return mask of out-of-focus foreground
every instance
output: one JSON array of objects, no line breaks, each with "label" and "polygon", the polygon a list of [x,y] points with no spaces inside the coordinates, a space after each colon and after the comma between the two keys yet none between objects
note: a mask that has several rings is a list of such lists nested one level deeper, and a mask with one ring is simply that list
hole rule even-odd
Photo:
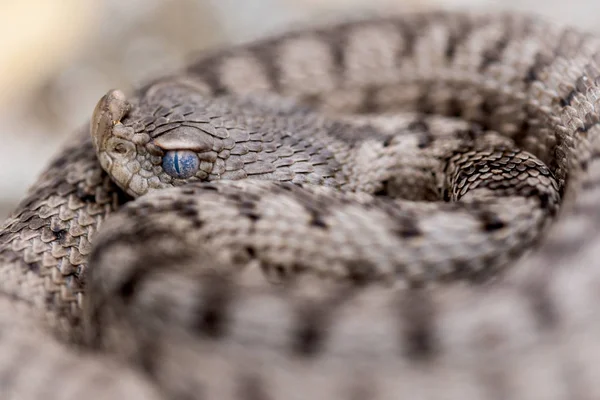
[{"label": "out-of-focus foreground", "polygon": [[24,0],[20,1],[0,0],[0,14],[5,17],[0,28],[0,134],[2,140],[0,178],[0,218],[4,218],[15,205],[48,161],[75,128],[85,123],[99,97],[111,87],[127,89],[153,76],[178,70],[196,51],[228,43],[246,41],[295,26],[317,24],[321,21],[342,18],[347,15],[357,16],[438,7],[472,9],[505,9],[535,12],[561,23],[576,24],[584,29],[595,30],[600,3],[592,0],[453,0],[135,0]]}]

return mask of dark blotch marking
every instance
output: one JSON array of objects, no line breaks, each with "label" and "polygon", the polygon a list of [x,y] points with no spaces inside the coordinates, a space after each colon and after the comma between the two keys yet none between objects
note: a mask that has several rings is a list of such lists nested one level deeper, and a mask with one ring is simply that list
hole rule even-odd
[{"label": "dark blotch marking", "polygon": [[456,136],[461,139],[471,142],[474,141],[483,134],[483,130],[480,125],[472,124],[474,125],[469,126],[469,128],[457,131]]},{"label": "dark blotch marking", "polygon": [[368,261],[359,259],[349,262],[347,266],[349,280],[356,286],[363,286],[376,280],[377,276],[377,269],[375,265]]},{"label": "dark blotch marking", "polygon": [[[500,272],[498,268],[493,268],[473,269],[471,264],[468,260],[462,259],[457,259],[452,262],[452,271],[448,274],[445,275],[440,279],[445,282],[452,283],[458,281],[465,281],[475,285],[476,284],[483,284],[488,282],[493,278],[497,276]],[[483,264],[488,265],[494,263],[494,259],[484,259]]]},{"label": "dark blotch marking", "polygon": [[540,201],[540,207],[544,209],[549,209],[550,202],[550,198],[548,193],[544,192],[540,193],[539,193],[538,197]]},{"label": "dark blotch marking", "polygon": [[[193,219],[192,224],[193,228],[198,229],[202,228],[204,224],[204,221],[198,218],[194,218],[196,219]],[[196,215],[197,217],[197,214]]]},{"label": "dark blotch marking", "polygon": [[[586,134],[589,130],[590,129],[598,123],[596,122],[593,123],[584,123],[584,125],[583,127],[579,127],[577,128],[577,132]],[[585,135],[582,136],[586,137]]]},{"label": "dark blotch marking", "polygon": [[310,221],[310,225],[313,226],[320,228],[327,228],[327,224],[326,223],[320,214],[314,214],[311,219]]},{"label": "dark blotch marking", "polygon": [[399,32],[404,39],[404,45],[396,55],[396,60],[397,65],[401,66],[404,60],[409,59],[414,52],[415,45],[417,34],[414,27],[410,26],[411,25],[404,20],[396,21],[391,20],[391,22]]},{"label": "dark blotch marking", "polygon": [[63,244],[65,240],[68,233],[65,229],[61,229],[57,230],[54,230],[52,231],[54,234],[57,241],[61,244]]},{"label": "dark blotch marking", "polygon": [[41,268],[39,263],[37,262],[32,263],[28,264],[28,269],[32,272],[36,274],[39,274]]},{"label": "dark blotch marking", "polygon": [[389,135],[388,135],[383,139],[382,144],[384,148],[389,146],[392,142],[396,135],[392,134],[391,134]]},{"label": "dark blotch marking", "polygon": [[426,121],[422,120],[417,120],[410,123],[407,127],[408,131],[419,133],[418,142],[418,147],[422,149],[429,147],[433,143],[435,139],[430,130],[430,128]]},{"label": "dark blotch marking", "polygon": [[310,225],[315,227],[324,229],[327,228],[327,224],[322,213],[322,211],[314,207],[310,207],[305,205],[307,212],[310,216],[310,220],[309,223]]},{"label": "dark blotch marking", "polygon": [[281,264],[271,264],[263,263],[262,268],[263,272],[267,275],[275,275],[277,280],[281,282],[287,282],[292,278],[292,274],[288,273],[290,270],[285,266]]},{"label": "dark blotch marking", "polygon": [[286,191],[292,192],[297,188],[295,187],[300,187],[301,189],[302,185],[300,184],[295,184],[288,182],[279,182],[275,185],[279,188]]},{"label": "dark blotch marking", "polygon": [[49,171],[51,169],[60,169],[67,165],[70,160],[67,157],[63,156],[62,156],[52,162],[48,167]]},{"label": "dark blotch marking", "polygon": [[199,185],[199,189],[206,191],[214,191],[218,192],[219,190],[218,186],[214,184],[210,183],[205,183],[200,186]]},{"label": "dark blotch marking", "polygon": [[81,200],[87,203],[95,203],[96,199],[95,194],[91,193],[89,193],[86,189],[86,188],[79,186],[76,191],[76,196]]},{"label": "dark blotch marking", "polygon": [[469,20],[468,19],[461,20],[459,24],[457,24],[461,29],[457,32],[453,32],[447,43],[445,51],[445,55],[448,62],[452,62],[458,48],[463,45],[464,41],[471,35],[469,35],[473,27]]},{"label": "dark blotch marking", "polygon": [[480,108],[481,112],[485,115],[485,117],[477,121],[483,130],[493,130],[491,123],[494,122],[490,120],[490,116],[492,116],[497,109],[497,105],[498,99],[493,97],[485,97],[483,102],[481,103]]},{"label": "dark blotch marking", "polygon": [[[519,191],[519,195],[526,197],[537,197],[539,200],[540,208],[548,212],[553,216],[558,212],[558,207],[557,202],[553,201],[549,193],[545,191],[540,191],[539,189],[528,186]],[[560,193],[559,195],[561,196],[564,194]]]},{"label": "dark blotch marking", "polygon": [[256,256],[256,250],[252,247],[248,246],[250,247],[246,247],[246,251],[249,257],[251,258],[255,258]]},{"label": "dark blotch marking", "polygon": [[125,304],[129,303],[135,294],[137,285],[144,276],[146,272],[142,269],[136,268],[127,277],[121,284],[118,290],[118,295],[123,299]]},{"label": "dark blotch marking", "polygon": [[483,230],[489,232],[498,230],[503,228],[506,226],[505,222],[500,219],[495,213],[491,212],[482,212],[479,216],[482,226]]},{"label": "dark blotch marking", "polygon": [[256,59],[260,61],[261,65],[266,71],[265,75],[269,78],[271,84],[274,92],[281,92],[281,69],[278,63],[280,58],[277,52],[280,46],[267,43],[263,44],[260,44],[254,47],[251,51],[252,55],[256,57]]},{"label": "dark blotch marking", "polygon": [[559,100],[559,104],[563,107],[570,106],[571,103],[573,99],[577,93],[577,91],[575,88],[568,93],[566,97],[562,98]]},{"label": "dark blotch marking", "polygon": [[463,105],[460,100],[456,97],[450,97],[452,98],[448,99],[447,106],[448,110],[444,113],[446,116],[458,118],[462,116],[463,112]]},{"label": "dark blotch marking", "polygon": [[448,282],[452,282],[458,280],[468,280],[472,273],[471,264],[466,260],[459,258],[453,260],[452,267],[452,272],[449,274],[443,276],[441,280]]},{"label": "dark blotch marking", "polygon": [[509,42],[509,36],[510,32],[507,32],[504,36],[499,39],[493,46],[485,51],[482,58],[483,58],[479,68],[480,71],[484,71],[491,65],[498,62],[501,58],[504,51]]},{"label": "dark blotch marking", "polygon": [[292,350],[294,354],[303,357],[311,357],[316,355],[324,348],[325,334],[325,312],[326,304],[306,304],[299,309],[296,318],[296,327],[293,333],[292,340]]},{"label": "dark blotch marking", "polygon": [[555,57],[550,57],[546,54],[542,53],[535,54],[533,65],[528,69],[524,78],[524,82],[527,88],[531,86],[532,83],[539,80],[539,73],[547,66],[551,64]]},{"label": "dark blotch marking", "polygon": [[409,217],[404,217],[399,219],[399,225],[394,232],[401,237],[406,239],[420,236],[422,234],[418,226],[417,220]]},{"label": "dark blotch marking", "polygon": [[451,200],[450,194],[450,190],[449,189],[445,187],[442,191],[442,200],[445,202],[450,202]]},{"label": "dark blotch marking", "polygon": [[400,347],[410,359],[423,361],[427,360],[431,360],[438,350],[438,346],[434,330],[435,311],[433,302],[426,291],[417,289],[413,289],[400,295],[399,304],[397,309],[400,310],[399,321],[400,329]]},{"label": "dark blotch marking", "polygon": [[202,221],[198,217],[198,211],[196,205],[194,201],[190,199],[186,200],[187,201],[182,200],[178,200],[174,201],[172,205],[178,215],[187,220],[191,220],[196,225],[200,225],[197,227],[202,227]]},{"label": "dark blotch marking", "polygon": [[434,142],[434,138],[432,134],[429,132],[423,132],[418,138],[418,145],[417,143],[418,148],[423,149],[428,147]]},{"label": "dark blotch marking", "polygon": [[446,59],[448,62],[452,61],[455,55],[457,50],[467,36],[470,29],[466,29],[461,32],[455,33],[451,35],[448,41],[444,52]]},{"label": "dark blotch marking", "polygon": [[[337,73],[342,73],[346,68],[346,61],[345,52],[347,48],[346,45],[346,36],[343,31],[341,34],[332,35],[329,43],[330,53],[332,58],[334,69]],[[323,40],[329,36],[322,36]]]},{"label": "dark blotch marking", "polygon": [[257,212],[256,207],[256,203],[252,201],[244,200],[243,199],[239,205],[240,214],[247,217],[252,221],[256,221],[260,219],[260,214]]},{"label": "dark blotch marking", "polygon": [[430,128],[426,121],[422,120],[423,119],[419,119],[414,121],[413,121],[407,126],[408,130],[412,131],[423,132],[429,132]]},{"label": "dark blotch marking", "polygon": [[457,40],[453,37],[451,37],[448,41],[446,48],[444,53],[447,60],[452,60],[456,52],[457,44]]},{"label": "dark blotch marking", "polygon": [[227,332],[228,323],[229,307],[233,299],[233,292],[230,284],[225,278],[214,275],[212,276],[207,276],[203,283],[203,288],[201,299],[193,326],[194,331],[203,336],[212,339],[218,339],[223,337]]},{"label": "dark blotch marking", "polygon": [[524,80],[526,84],[530,84],[538,79],[537,75],[536,66],[532,66],[528,69],[526,74]]},{"label": "dark blotch marking", "polygon": [[117,196],[117,202],[120,206],[121,205],[125,204],[133,200],[133,197],[129,195],[120,189],[115,187],[114,190]]},{"label": "dark blotch marking", "polygon": [[388,188],[389,188],[390,181],[389,179],[381,182],[381,188],[373,193],[375,197],[376,196],[389,196],[389,192]]}]

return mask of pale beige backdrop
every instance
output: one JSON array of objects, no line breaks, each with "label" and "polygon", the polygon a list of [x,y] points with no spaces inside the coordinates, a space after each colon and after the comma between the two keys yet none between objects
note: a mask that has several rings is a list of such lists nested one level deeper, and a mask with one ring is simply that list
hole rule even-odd
[{"label": "pale beige backdrop", "polygon": [[154,75],[176,70],[196,51],[225,43],[245,41],[291,27],[342,18],[346,15],[362,15],[429,8],[502,9],[532,11],[560,22],[577,24],[588,30],[597,30],[600,2],[590,0],[271,0],[0,0],[0,13],[3,17],[0,26],[0,139],[0,221],[13,208],[48,160],[76,127],[85,123],[99,97],[112,87],[128,88]]}]

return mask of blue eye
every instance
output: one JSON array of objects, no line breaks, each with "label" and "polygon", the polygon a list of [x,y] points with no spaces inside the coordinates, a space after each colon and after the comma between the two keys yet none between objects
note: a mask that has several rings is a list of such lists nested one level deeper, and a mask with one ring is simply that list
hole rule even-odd
[{"label": "blue eye", "polygon": [[197,156],[193,151],[169,151],[163,156],[162,166],[165,172],[169,175],[175,178],[183,179],[191,177],[195,175],[199,168],[199,161]]}]

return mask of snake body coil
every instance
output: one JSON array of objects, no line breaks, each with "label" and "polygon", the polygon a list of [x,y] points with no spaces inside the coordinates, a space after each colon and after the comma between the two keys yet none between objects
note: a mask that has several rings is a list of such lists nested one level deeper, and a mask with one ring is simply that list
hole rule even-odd
[{"label": "snake body coil", "polygon": [[54,159],[0,231],[0,389],[11,398],[155,398],[264,399],[321,398],[542,399],[600,398],[600,317],[598,307],[600,232],[599,193],[600,41],[597,37],[559,28],[529,16],[429,13],[359,22],[291,34],[217,52],[203,58],[178,75],[155,80],[128,97],[118,90],[109,91],[99,102],[88,126]]}]

